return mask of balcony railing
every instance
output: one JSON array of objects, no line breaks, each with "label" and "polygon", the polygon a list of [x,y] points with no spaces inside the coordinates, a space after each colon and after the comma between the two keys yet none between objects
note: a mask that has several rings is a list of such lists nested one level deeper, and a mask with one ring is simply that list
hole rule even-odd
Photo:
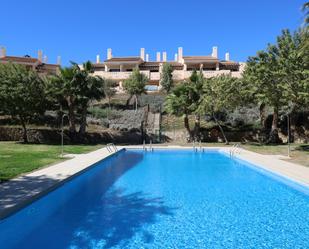
[{"label": "balcony railing", "polygon": [[[95,75],[102,76],[100,77],[116,80],[124,80],[129,78],[132,74],[132,72],[112,72],[98,71],[93,74]],[[241,73],[239,72],[232,72],[229,70],[221,70],[217,71],[203,71],[203,74],[205,78],[209,78],[218,76],[223,75],[230,75],[234,77],[241,77]],[[178,81],[187,79],[191,76],[192,72],[192,71],[175,70],[174,72],[173,70],[173,79]],[[161,76],[159,72],[152,72],[144,70],[140,71],[140,72],[144,74],[152,81],[159,81]]]}]

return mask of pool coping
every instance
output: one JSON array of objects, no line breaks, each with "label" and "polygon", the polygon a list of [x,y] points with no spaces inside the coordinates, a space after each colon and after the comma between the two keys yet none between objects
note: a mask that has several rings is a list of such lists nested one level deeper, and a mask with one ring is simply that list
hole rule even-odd
[{"label": "pool coping", "polygon": [[[80,154],[69,160],[53,165],[35,171],[13,179],[0,185],[0,221],[22,208],[63,184],[67,181],[89,169],[101,161],[116,154],[116,152],[109,152],[106,148],[102,148],[86,154]],[[238,153],[234,153],[234,157],[244,161],[267,172],[272,173],[278,176],[301,185],[309,189],[309,168],[289,162],[281,160],[272,155],[263,155],[243,149],[239,149]],[[201,147],[206,150],[217,150],[229,156],[232,147]],[[181,149],[192,150],[192,147],[186,146],[172,146],[152,146],[153,149]],[[143,146],[117,146],[119,152],[128,149],[143,149]]]},{"label": "pool coping", "polygon": [[[266,155],[253,152],[242,148],[238,148],[236,153],[232,154],[235,159],[239,159],[251,164],[254,166],[266,171],[287,179],[288,180],[294,182],[303,186],[309,189],[309,168],[301,165],[285,161],[280,159],[275,155]],[[218,150],[222,152],[226,155],[230,156],[230,152],[233,147],[202,147],[200,148],[207,150]],[[153,149],[193,149],[192,147],[186,146],[178,146],[170,145],[168,146],[152,146]],[[125,148],[130,149],[143,149],[143,146],[125,146]],[[195,148],[199,151],[199,147]],[[149,151],[149,144],[147,148]]]},{"label": "pool coping", "polygon": [[50,166],[45,167],[23,175],[0,184],[0,221],[11,215],[29,204],[57,188],[74,177],[82,173],[103,160],[116,154],[125,149],[123,148],[118,148],[118,151],[109,152],[106,147],[84,154],[75,154],[73,158]]}]

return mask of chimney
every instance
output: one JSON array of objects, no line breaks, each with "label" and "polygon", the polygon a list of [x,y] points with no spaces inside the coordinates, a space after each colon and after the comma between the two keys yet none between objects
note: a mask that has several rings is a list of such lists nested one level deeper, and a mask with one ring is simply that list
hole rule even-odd
[{"label": "chimney", "polygon": [[149,54],[146,54],[146,62],[150,61],[149,60]]},{"label": "chimney", "polygon": [[179,61],[178,60],[178,54],[176,52],[174,58],[175,62]]},{"label": "chimney", "polygon": [[41,63],[43,58],[43,54],[42,50],[38,50],[38,59]]},{"label": "chimney", "polygon": [[96,63],[99,64],[100,62],[100,55],[97,55],[96,58]]},{"label": "chimney", "polygon": [[113,49],[109,48],[107,50],[107,59],[111,59],[112,57],[112,50]]},{"label": "chimney", "polygon": [[57,56],[57,65],[61,65],[61,56]]},{"label": "chimney", "polygon": [[43,63],[47,64],[46,63],[48,62],[48,58],[45,54],[43,58]]},{"label": "chimney", "polygon": [[140,58],[145,61],[145,48],[141,48],[140,51]]},{"label": "chimney", "polygon": [[214,46],[212,49],[212,57],[218,58],[218,47]]},{"label": "chimney", "polygon": [[225,61],[230,61],[230,55],[227,51],[227,53],[225,53]]},{"label": "chimney", "polygon": [[160,52],[157,52],[156,55],[156,61],[159,62],[161,61],[161,56]]},{"label": "chimney", "polygon": [[181,62],[183,58],[183,48],[182,47],[178,47],[178,61]]},{"label": "chimney", "polygon": [[0,56],[0,58],[2,58],[6,56],[6,48],[5,47],[1,47]]},{"label": "chimney", "polygon": [[162,56],[163,58],[162,57],[163,62],[166,62],[167,60],[167,52],[163,52]]}]

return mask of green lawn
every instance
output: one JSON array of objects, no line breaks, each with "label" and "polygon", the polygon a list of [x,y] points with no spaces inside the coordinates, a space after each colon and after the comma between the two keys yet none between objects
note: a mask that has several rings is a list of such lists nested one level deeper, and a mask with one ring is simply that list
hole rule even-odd
[{"label": "green lawn", "polygon": [[[45,166],[59,162],[63,160],[60,156],[61,149],[60,146],[52,145],[44,145],[24,144],[12,142],[0,142],[0,182],[8,180],[21,174],[26,173]],[[289,161],[309,167],[309,145],[301,145],[291,144],[291,159],[287,160]],[[271,146],[267,145],[250,144],[241,146],[244,148],[262,154],[266,154],[287,155],[287,145]],[[102,147],[102,145],[64,145],[64,153],[75,154],[86,153],[98,149]],[[223,143],[204,143],[203,146],[225,146]],[[180,144],[178,145],[192,145],[190,144]]]},{"label": "green lawn", "polygon": [[[308,167],[309,167],[309,145],[307,144],[291,144],[291,146],[290,159],[286,159],[286,161],[288,161]],[[285,143],[285,145],[278,145],[274,146],[268,145],[250,144],[252,145],[243,145],[242,147],[249,150],[262,154],[271,155],[282,155],[287,156],[288,154],[288,147]]]},{"label": "green lawn", "polygon": [[[61,147],[56,145],[47,145],[25,144],[18,143],[12,142],[0,142],[0,182],[5,181],[24,173],[29,172],[42,167],[58,162],[65,160],[66,159],[60,158]],[[86,153],[99,148],[103,145],[64,145],[64,153],[75,154]]]}]

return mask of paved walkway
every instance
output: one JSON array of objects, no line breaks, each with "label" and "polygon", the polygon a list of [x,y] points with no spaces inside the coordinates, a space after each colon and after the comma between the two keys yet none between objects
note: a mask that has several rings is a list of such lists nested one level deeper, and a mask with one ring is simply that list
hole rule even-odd
[{"label": "paved walkway", "polygon": [[[74,158],[49,167],[44,168],[14,179],[0,185],[0,219],[4,217],[50,191],[56,187],[64,181],[86,169],[97,162],[113,154],[113,153],[108,152],[106,148],[103,148],[90,153],[77,155]],[[281,160],[277,156],[269,155],[263,155],[242,149],[239,150],[239,153],[235,153],[235,157],[245,160],[254,164],[259,167],[293,180],[309,188],[309,168]],[[173,149],[192,149],[192,147],[172,146],[153,146],[154,149],[158,148]],[[219,149],[228,154],[231,148],[214,147],[208,147],[205,149]],[[127,148],[142,148],[142,146],[117,146],[118,149]]]},{"label": "paved walkway", "polygon": [[2,184],[0,184],[0,219],[4,217],[37,198],[38,198],[58,186],[62,181],[67,179],[84,170],[99,161],[113,154],[113,153],[108,152],[106,148],[104,148],[85,154],[79,154],[74,156],[74,158],[49,167],[43,168],[28,174],[16,178]]},{"label": "paved walkway", "polygon": [[280,159],[280,156],[276,155],[263,155],[253,152],[247,150],[241,149],[239,154],[237,153],[234,155],[238,158],[245,160],[254,164],[259,167],[267,170],[290,179],[308,187],[309,189],[309,167],[302,166],[297,164],[286,161]]}]

